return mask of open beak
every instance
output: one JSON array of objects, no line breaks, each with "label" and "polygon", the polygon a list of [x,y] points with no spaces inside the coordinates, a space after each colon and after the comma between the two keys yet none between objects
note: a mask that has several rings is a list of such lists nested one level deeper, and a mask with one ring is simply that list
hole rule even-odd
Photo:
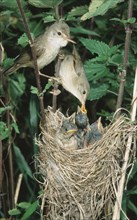
[{"label": "open beak", "polygon": [[85,103],[84,105],[83,103],[80,109],[82,113],[87,113],[87,111],[85,107]]},{"label": "open beak", "polygon": [[67,131],[66,134],[73,134],[77,132],[77,129],[71,129]]}]

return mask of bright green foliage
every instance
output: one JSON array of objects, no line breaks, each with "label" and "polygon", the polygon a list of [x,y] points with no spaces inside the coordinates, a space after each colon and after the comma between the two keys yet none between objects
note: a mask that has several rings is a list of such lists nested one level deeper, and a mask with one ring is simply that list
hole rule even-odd
[{"label": "bright green foliage", "polygon": [[[37,36],[44,32],[46,27],[54,22],[57,17],[57,12],[59,12],[60,17],[66,21],[70,27],[71,35],[76,42],[76,47],[80,55],[84,65],[85,72],[91,87],[87,103],[87,112],[92,106],[95,117],[89,116],[91,121],[101,116],[103,117],[103,123],[112,118],[115,111],[117,98],[120,82],[120,75],[123,69],[126,29],[127,25],[131,26],[132,32],[127,67],[127,72],[123,102],[122,106],[129,111],[131,110],[131,104],[133,89],[135,70],[137,63],[137,26],[136,22],[137,6],[137,1],[133,0],[134,4],[133,9],[133,15],[129,20],[127,17],[128,5],[128,1],[120,0],[94,0],[90,1],[76,0],[21,0],[33,40]],[[15,182],[14,189],[16,187],[19,174],[23,173],[23,180],[20,189],[18,203],[15,209],[10,210],[6,199],[7,210],[12,217],[21,220],[29,219],[33,220],[40,219],[39,213],[38,196],[39,187],[37,182],[34,177],[34,172],[37,176],[37,165],[34,164],[34,156],[38,154],[38,148],[35,142],[35,137],[39,136],[41,114],[39,104],[39,99],[43,94],[45,108],[52,105],[52,95],[48,92],[52,90],[53,84],[46,78],[40,75],[42,91],[42,94],[39,94],[33,69],[29,68],[23,68],[9,76],[3,76],[6,81],[7,91],[3,86],[3,82],[0,77],[0,137],[3,142],[3,148],[4,156],[3,161],[5,168],[9,167],[8,161],[9,149],[13,150],[13,174]],[[21,50],[29,43],[16,0],[0,0],[0,40],[5,50],[3,63],[1,62],[1,66],[4,70],[9,68],[14,62],[14,58],[19,55]],[[137,194],[137,179],[136,175],[137,171],[137,162],[135,162],[133,169],[129,177],[127,187],[124,193],[122,207],[126,215],[131,219],[137,219],[137,208],[135,202],[135,198]],[[60,85],[61,95],[57,96],[58,101],[57,103],[64,113],[68,109],[72,108],[73,112],[77,110],[77,105],[76,98],[73,98],[65,93]],[[40,72],[54,76],[55,71],[55,61],[51,64]],[[3,172],[4,178],[3,182],[10,185],[9,170],[5,170],[9,173],[5,175],[5,171]],[[3,208],[0,213],[0,218],[6,218]],[[7,93],[9,93],[9,101],[7,104],[5,98]],[[121,212],[121,220],[126,220],[125,215]],[[7,112],[10,116],[9,125],[7,122]],[[71,52],[72,45],[69,43],[67,47]],[[3,192],[8,195],[9,187]],[[8,145],[9,141],[11,144],[10,149]]]}]

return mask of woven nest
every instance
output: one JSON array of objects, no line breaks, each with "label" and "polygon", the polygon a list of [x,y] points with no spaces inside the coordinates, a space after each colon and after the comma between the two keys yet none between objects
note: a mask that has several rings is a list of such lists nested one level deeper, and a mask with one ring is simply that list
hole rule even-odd
[{"label": "woven nest", "polygon": [[102,138],[87,147],[80,149],[75,148],[70,148],[55,139],[56,134],[62,123],[65,117],[59,110],[54,113],[49,108],[46,111],[47,127],[47,131],[43,130],[37,142],[40,149],[40,153],[38,158],[39,162],[39,171],[43,179],[42,187],[43,191],[41,208],[43,212],[43,219],[54,220],[88,220],[107,219],[107,216],[111,216],[114,203],[116,197],[115,194],[115,189],[117,188],[117,184],[121,176],[121,168],[127,143],[128,137],[135,132],[135,128],[125,116],[121,116],[107,127],[104,130]]}]

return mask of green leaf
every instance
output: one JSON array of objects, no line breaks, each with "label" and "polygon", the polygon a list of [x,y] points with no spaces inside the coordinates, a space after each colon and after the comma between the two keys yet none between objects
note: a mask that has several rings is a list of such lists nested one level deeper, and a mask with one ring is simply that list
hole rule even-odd
[{"label": "green leaf", "polygon": [[11,106],[7,106],[5,107],[1,107],[0,110],[0,115],[4,113],[5,111],[10,110],[13,108]]},{"label": "green leaf", "polygon": [[1,140],[3,140],[9,137],[10,132],[7,126],[5,125],[7,124],[1,121],[0,122],[0,136]]},{"label": "green leaf", "polygon": [[39,205],[38,201],[37,199],[34,203],[30,204],[30,205],[27,209],[25,213],[20,220],[26,220],[30,219],[30,217],[37,209]]},{"label": "green leaf", "polygon": [[107,91],[109,87],[107,84],[103,84],[99,85],[98,84],[93,86],[91,86],[90,92],[88,96],[88,100],[90,100],[91,101],[100,99],[102,97],[107,94]]},{"label": "green leaf", "polygon": [[23,35],[22,33],[22,36],[18,38],[18,45],[22,45],[20,46],[25,47],[29,42],[28,38],[25,32]]},{"label": "green leaf", "polygon": [[43,21],[45,22],[43,23],[48,23],[54,21],[55,21],[55,19],[53,15],[49,15],[45,17],[44,17]]},{"label": "green leaf", "polygon": [[49,90],[50,87],[54,85],[53,84],[51,81],[47,81],[49,82],[45,85],[44,91],[43,89],[42,93],[48,92],[46,91]]},{"label": "green leaf", "polygon": [[21,213],[21,211],[19,209],[15,208],[13,209],[8,211],[9,215],[14,216],[22,214]]},{"label": "green leaf", "polygon": [[63,0],[31,0],[27,1],[30,2],[28,3],[36,7],[41,8],[54,8],[58,6],[58,5],[62,3]]},{"label": "green leaf", "polygon": [[39,93],[37,87],[31,86],[30,90],[32,94],[34,94],[38,95]]},{"label": "green leaf", "polygon": [[103,42],[102,42],[95,40],[84,38],[79,38],[80,41],[86,48],[87,49],[93,54],[104,55],[109,54],[110,48],[108,45]]},{"label": "green leaf", "polygon": [[88,10],[88,6],[86,5],[82,6],[79,6],[72,9],[71,10],[68,14],[67,20],[71,19],[71,18],[76,16],[80,16],[87,12]]},{"label": "green leaf", "polygon": [[15,145],[13,145],[15,155],[16,159],[16,162],[18,166],[20,171],[22,171],[20,172],[26,174],[31,178],[33,178],[33,176],[32,172],[25,159],[25,158],[21,152],[19,148],[20,147],[18,147]]},{"label": "green leaf", "polygon": [[88,81],[98,80],[99,79],[106,76],[109,76],[109,70],[105,65],[105,64],[92,63],[92,60],[90,60],[86,62],[84,66],[86,74]]},{"label": "green leaf", "polygon": [[38,97],[36,96],[37,95],[31,94],[30,98],[29,109],[29,117],[31,128],[31,133],[34,138],[35,133],[36,134],[37,133],[39,120],[39,106]]},{"label": "green leaf", "polygon": [[23,94],[25,90],[26,86],[26,80],[23,74],[18,73],[18,74],[15,75],[14,78],[8,78],[8,84],[10,97],[12,98],[12,102],[13,102],[15,106],[19,100],[20,102],[20,98]]},{"label": "green leaf", "polygon": [[72,27],[71,26],[70,31],[73,33],[77,33],[75,34],[79,33],[82,34],[95,36],[99,36],[99,34],[98,34],[94,31],[87,29],[86,29],[81,26],[78,26],[74,28]]},{"label": "green leaf", "polygon": [[131,201],[130,199],[128,202],[128,208],[133,211],[136,215],[137,217],[137,209],[136,205],[134,205]]},{"label": "green leaf", "polygon": [[85,13],[81,18],[81,20],[85,20],[89,19],[94,16],[94,17],[98,15],[103,15],[111,8],[113,8],[117,6],[117,4],[122,2],[125,0],[114,0],[116,1],[112,0],[92,0],[89,6],[89,12]]},{"label": "green leaf", "polygon": [[19,206],[17,207],[24,209],[28,209],[30,207],[31,203],[27,202],[22,202],[16,205]]},{"label": "green leaf", "polygon": [[18,124],[15,122],[14,121],[11,125],[11,127],[13,127],[16,133],[19,134],[20,132],[19,131]]}]

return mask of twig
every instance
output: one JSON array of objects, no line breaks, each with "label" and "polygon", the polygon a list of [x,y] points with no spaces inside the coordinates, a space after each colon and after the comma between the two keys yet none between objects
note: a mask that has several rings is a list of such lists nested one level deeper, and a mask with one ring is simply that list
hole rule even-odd
[{"label": "twig", "polygon": [[1,136],[0,139],[0,191],[1,193],[2,185],[2,175],[3,177],[2,172],[2,145]]},{"label": "twig", "polygon": [[23,176],[23,174],[19,174],[18,180],[15,192],[14,201],[15,201],[15,205],[16,205],[18,200],[20,188]]},{"label": "twig", "polygon": [[[56,92],[58,89],[59,84],[58,83],[55,79],[54,81],[54,89],[55,93],[53,93],[52,102],[52,111],[55,112],[57,108],[57,97]],[[59,71],[61,63],[61,60],[59,56],[56,64],[55,76],[58,78],[59,76]]]},{"label": "twig", "polygon": [[[124,162],[121,170],[122,175],[120,180],[119,183],[117,193],[117,197],[114,208],[113,216],[112,220],[119,220],[120,218],[121,205],[122,201],[123,194],[125,181],[127,166],[128,166],[128,162],[131,149],[132,144],[133,134],[130,134],[129,138],[128,138],[125,154],[124,158]],[[135,78],[133,94],[133,99],[132,103],[133,103],[132,107],[131,116],[131,120],[132,122],[135,121],[137,108],[137,99],[135,99],[137,96],[137,66],[136,69]]]},{"label": "twig", "polygon": [[[119,91],[118,96],[116,107],[116,110],[120,108],[121,108],[122,103],[123,99],[125,83],[126,80],[127,70],[128,57],[129,53],[130,43],[132,31],[131,26],[130,24],[127,24],[125,29],[126,33],[125,44],[124,52],[123,69],[121,75]],[[129,0],[128,3],[128,15],[127,17],[128,19],[132,17],[133,7],[133,0]],[[117,115],[118,118],[120,114],[120,110]]]},{"label": "twig", "polygon": [[18,5],[19,11],[20,9],[20,14],[21,14],[24,26],[26,30],[26,33],[28,37],[31,49],[34,65],[34,69],[36,80],[38,90],[39,94],[40,94],[42,95],[38,96],[39,98],[40,106],[42,122],[43,127],[46,129],[46,121],[44,109],[43,96],[41,85],[39,74],[39,71],[37,63],[36,51],[34,45],[33,39],[32,39],[30,31],[25,15],[21,2],[21,0],[16,0]]}]

